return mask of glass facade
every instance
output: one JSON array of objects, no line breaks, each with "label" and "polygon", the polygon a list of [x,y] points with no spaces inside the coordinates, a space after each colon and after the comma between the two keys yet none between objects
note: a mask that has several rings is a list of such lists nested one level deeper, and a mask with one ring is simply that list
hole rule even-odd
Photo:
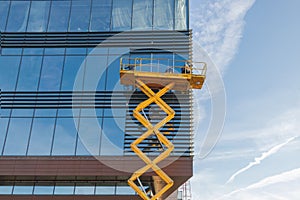
[{"label": "glass facade", "polygon": [[98,0],[55,0],[51,1],[37,0],[26,1],[20,0],[0,0],[0,32],[6,32],[76,32],[99,31],[113,31],[136,30],[188,30],[187,0]]},{"label": "glass facade", "polygon": [[[168,67],[184,66],[184,60],[190,59],[190,34],[188,24],[188,0],[27,0],[0,0],[0,79],[1,101],[0,138],[0,157],[55,156],[119,156],[132,155],[129,142],[144,130],[132,116],[132,109],[138,102],[132,102],[136,88],[120,85],[120,58],[124,56],[130,60],[141,58],[160,61],[150,64],[164,66],[156,71],[165,72]],[[66,182],[34,181],[8,181],[0,184],[0,194],[29,195],[135,195],[132,189],[128,187],[124,181],[108,183],[70,181]],[[170,133],[168,139],[173,140],[177,139],[175,154],[191,156],[192,151],[190,147],[192,125],[191,120],[191,92],[175,92],[167,95],[164,100],[171,104],[175,105],[174,109],[179,114],[161,131]],[[152,107],[145,111],[148,116],[153,113],[161,114]],[[146,153],[156,155],[149,146],[145,146]],[[92,91],[91,79],[99,80]],[[106,39],[116,35],[116,39],[107,42]],[[179,123],[185,120],[189,123],[183,126]],[[125,35],[117,35],[124,31],[130,31]],[[99,41],[103,42],[101,48],[97,48]],[[171,34],[178,31],[183,33],[178,35]],[[124,45],[128,51],[122,52]],[[150,138],[148,142],[152,142],[154,138]],[[85,132],[82,139],[81,132]],[[151,70],[157,70],[154,66]],[[175,98],[179,99],[174,103]]]}]

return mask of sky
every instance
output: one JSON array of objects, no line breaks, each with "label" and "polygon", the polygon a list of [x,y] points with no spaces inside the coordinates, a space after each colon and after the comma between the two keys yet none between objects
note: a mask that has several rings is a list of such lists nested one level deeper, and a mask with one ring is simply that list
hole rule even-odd
[{"label": "sky", "polygon": [[[209,98],[201,100],[201,114],[205,117],[197,117],[200,121],[195,137],[194,175],[191,181],[192,199],[197,200],[277,200],[293,200],[299,199],[300,193],[300,101],[300,43],[300,11],[300,1],[296,0],[263,0],[191,0],[190,11],[190,25],[193,30],[194,43],[199,43],[209,56],[219,70],[223,80],[226,102],[226,109],[224,125],[219,140],[210,153],[204,157],[198,156],[203,144],[203,139],[211,122],[212,105]],[[206,93],[204,87],[203,96]]]}]

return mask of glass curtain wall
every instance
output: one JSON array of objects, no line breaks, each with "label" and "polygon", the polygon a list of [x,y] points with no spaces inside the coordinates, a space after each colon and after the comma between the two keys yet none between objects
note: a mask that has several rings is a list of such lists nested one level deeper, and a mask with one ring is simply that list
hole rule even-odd
[{"label": "glass curtain wall", "polygon": [[99,0],[55,0],[51,1],[33,0],[29,1],[17,0],[0,0],[0,32],[6,32],[69,32],[104,31],[146,30],[188,30],[187,4],[188,0]]}]

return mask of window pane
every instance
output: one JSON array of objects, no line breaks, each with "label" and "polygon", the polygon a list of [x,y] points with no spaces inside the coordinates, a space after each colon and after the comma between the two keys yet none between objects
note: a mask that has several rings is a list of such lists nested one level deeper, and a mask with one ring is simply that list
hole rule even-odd
[{"label": "window pane", "polygon": [[19,79],[18,83],[17,90],[22,91],[36,91],[38,87],[38,82],[41,68],[42,56],[23,56],[23,57],[20,70]]},{"label": "window pane", "polygon": [[123,153],[124,132],[125,127],[125,123],[124,119],[104,118],[102,135],[101,142],[101,150],[100,154],[103,155],[122,155]]},{"label": "window pane", "polygon": [[26,153],[27,146],[29,135],[30,128],[31,124],[31,119],[21,118],[12,118],[10,122],[8,132],[7,139],[5,145],[4,151],[4,155],[25,155]]},{"label": "window pane", "polygon": [[148,29],[152,29],[152,24],[153,6],[153,0],[134,0],[133,10],[133,14],[132,29],[144,29],[142,30]]},{"label": "window pane", "polygon": [[[100,143],[101,129],[102,119],[92,118],[80,118],[79,127],[79,136],[76,155],[99,155],[99,147]],[[89,109],[83,109],[82,111],[82,115],[88,115]]]},{"label": "window pane", "polygon": [[75,147],[77,131],[74,123],[73,118],[59,118],[57,121],[54,139],[52,155],[74,155],[75,153]]},{"label": "window pane", "polygon": [[0,186],[0,192],[1,196],[3,194],[12,194],[12,192],[13,186]]},{"label": "window pane", "polygon": [[188,0],[178,0],[176,1],[175,2],[175,10],[176,8],[175,15],[175,29],[178,30],[186,30],[188,29],[187,24],[187,8],[186,1]]},{"label": "window pane", "polygon": [[39,195],[44,195],[49,194],[47,195],[53,194],[54,186],[42,186],[36,185],[34,188],[34,194]]},{"label": "window pane", "polygon": [[113,186],[96,186],[96,193],[94,194],[99,195],[110,195],[115,194],[115,188],[117,187]]},{"label": "window pane", "polygon": [[0,1],[0,30],[2,33],[5,29],[6,23],[8,12],[9,5],[9,1]]},{"label": "window pane", "polygon": [[110,30],[111,14],[111,10],[112,0],[104,0],[100,1],[93,1],[92,9],[91,22],[91,26],[90,30],[93,31],[108,31]]},{"label": "window pane", "polygon": [[54,194],[58,195],[73,194],[74,192],[74,187],[73,185],[69,186],[65,186],[57,185],[55,187]]},{"label": "window pane", "polygon": [[8,23],[7,26],[6,31],[13,31],[24,32],[26,29],[30,2],[28,1],[12,1],[8,19]]},{"label": "window pane", "polygon": [[53,132],[55,119],[53,118],[35,118],[33,122],[33,124],[29,146],[28,155],[50,155],[50,153],[52,141]]},{"label": "window pane", "polygon": [[154,29],[161,29],[165,30],[165,29],[169,30],[173,30],[174,11],[174,0],[155,0],[154,7]]},{"label": "window pane", "polygon": [[95,186],[76,186],[75,190],[75,194],[80,195],[94,195]]},{"label": "window pane", "polygon": [[27,30],[29,32],[42,32],[46,30],[47,25],[48,21],[49,9],[49,1],[32,1],[31,6],[30,13]]},{"label": "window pane", "polygon": [[[86,65],[84,83],[84,90],[87,91],[103,90],[104,90],[105,86],[105,68],[107,61],[107,56],[88,56],[86,59]],[[114,75],[117,77],[119,77],[115,75],[117,74]]]},{"label": "window pane", "polygon": [[7,129],[8,119],[9,118],[0,118],[0,155],[2,154],[2,150],[5,137]]},{"label": "window pane", "polygon": [[62,56],[46,56],[45,55],[43,64],[41,77],[39,91],[59,90],[60,86],[62,70],[64,57]]},{"label": "window pane", "polygon": [[[85,58],[84,56],[67,56],[65,60],[63,75],[62,84],[62,90],[72,91],[74,86],[74,82],[78,71],[81,65],[85,66],[82,64]],[[84,75],[82,74],[83,75],[79,77],[81,77]],[[82,80],[82,78],[80,79]],[[80,82],[82,83],[82,81]]]},{"label": "window pane", "polygon": [[28,186],[16,185],[15,187],[14,185],[13,194],[32,194],[33,190],[33,186]]},{"label": "window pane", "polygon": [[132,7],[132,0],[126,0],[128,1],[120,0],[113,0],[112,22],[112,30],[116,31],[129,30],[131,29],[131,25]]},{"label": "window pane", "polygon": [[17,78],[18,71],[19,67],[20,57],[14,56],[0,56],[0,86],[1,90],[9,90],[14,91],[15,89]]},{"label": "window pane", "polygon": [[68,29],[69,18],[70,8],[70,1],[52,1],[51,11],[50,15],[50,19],[49,24],[48,31],[67,31]]},{"label": "window pane", "polygon": [[131,195],[135,194],[135,191],[129,186],[117,186],[116,190],[116,194],[123,195],[128,195],[132,194]]},{"label": "window pane", "polygon": [[78,1],[73,1],[72,4],[71,13],[70,24],[70,28],[69,26],[70,31],[76,31],[80,32],[83,31],[87,31],[89,27],[90,15],[90,8],[91,0],[83,0]]}]

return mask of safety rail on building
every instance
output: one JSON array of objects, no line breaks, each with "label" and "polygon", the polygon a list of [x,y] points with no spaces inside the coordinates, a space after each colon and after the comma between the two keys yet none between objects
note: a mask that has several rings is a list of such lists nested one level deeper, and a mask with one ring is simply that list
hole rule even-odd
[{"label": "safety rail on building", "polygon": [[179,60],[160,58],[130,58],[124,57],[120,59],[120,70],[121,84],[126,85],[134,85],[135,78],[142,79],[148,85],[152,88],[162,88],[162,86],[167,85],[170,81],[175,83],[174,90],[185,91],[189,89],[201,89],[204,83],[206,73],[207,69],[207,64],[204,62],[192,62],[189,60]]}]

